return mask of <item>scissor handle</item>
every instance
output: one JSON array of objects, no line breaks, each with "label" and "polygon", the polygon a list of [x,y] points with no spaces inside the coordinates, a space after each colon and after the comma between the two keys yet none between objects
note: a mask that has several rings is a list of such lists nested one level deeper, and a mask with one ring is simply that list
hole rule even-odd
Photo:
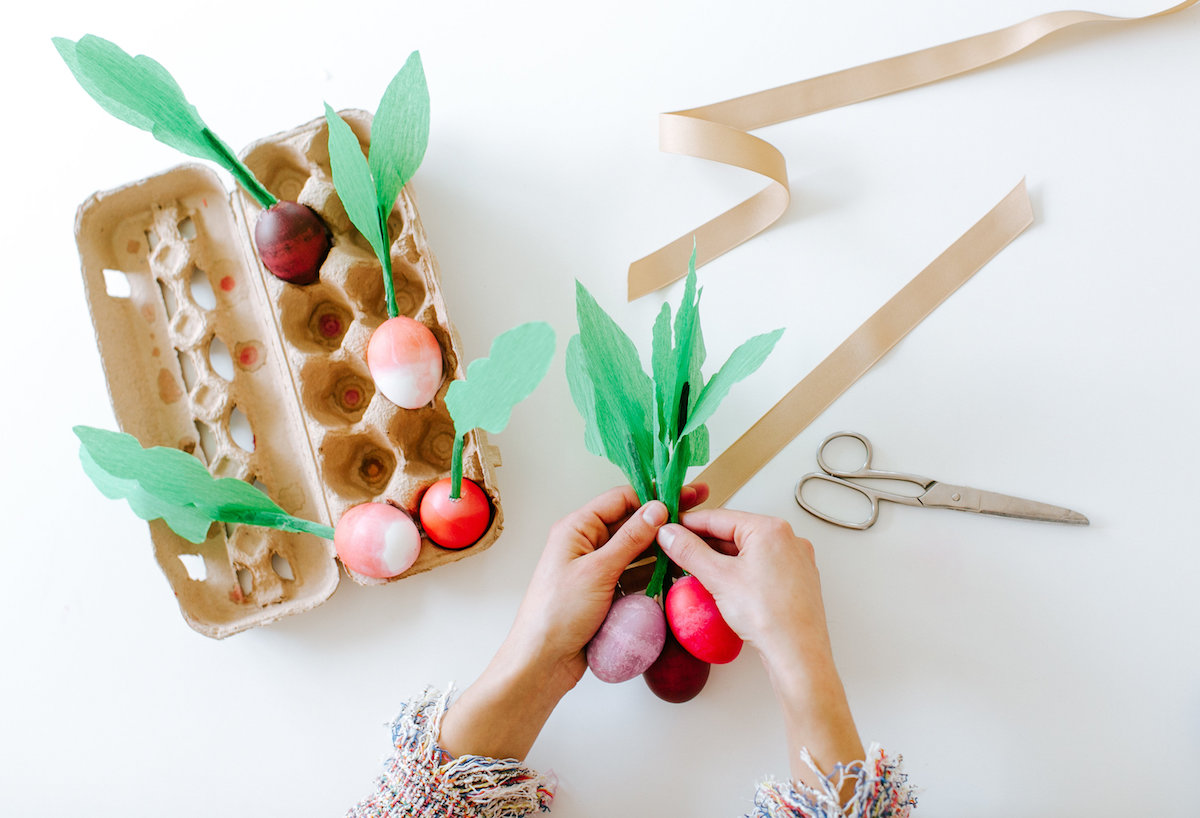
[{"label": "scissor handle", "polygon": [[[865,487],[828,473],[817,472],[804,475],[797,484],[795,491],[796,502],[807,512],[825,521],[842,527],[860,530],[864,530],[870,527],[877,521],[879,513],[879,494]],[[818,481],[830,483],[850,489],[867,498],[871,507],[870,515],[864,520],[853,522],[834,517],[813,506],[804,499],[802,491],[805,484],[811,481]]]},{"label": "scissor handle", "polygon": [[[829,435],[818,448],[817,461],[822,471],[831,476],[844,479],[855,478],[871,478],[885,480],[897,480],[918,485],[926,489],[935,481],[931,479],[911,474],[876,469],[872,468],[873,449],[871,443],[864,435],[854,432],[842,431]],[[845,438],[857,440],[864,448],[865,454],[861,464],[854,469],[838,469],[830,466],[825,457],[827,448],[836,441]],[[853,486],[864,494],[904,503],[906,499],[912,500],[911,496],[879,490],[865,490],[860,486]]]}]

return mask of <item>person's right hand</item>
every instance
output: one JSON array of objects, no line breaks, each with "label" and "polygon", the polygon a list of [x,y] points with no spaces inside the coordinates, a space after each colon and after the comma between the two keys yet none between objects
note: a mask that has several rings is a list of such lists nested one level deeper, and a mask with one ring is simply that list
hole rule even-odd
[{"label": "person's right hand", "polygon": [[812,544],[796,535],[784,520],[724,509],[707,509],[683,514],[680,525],[666,525],[658,532],[659,543],[674,562],[697,578],[713,596],[729,627],[758,650],[769,670],[782,672],[797,661],[810,665],[832,661],[819,577]]},{"label": "person's right hand", "polygon": [[[784,520],[723,509],[708,509],[682,514],[681,525],[669,524],[658,529],[657,541],[675,563],[694,576],[712,594],[723,617],[734,631],[758,650],[782,709],[788,741],[790,766],[793,777],[813,787],[820,783],[804,758],[806,750],[824,774],[831,774],[836,763],[848,764],[865,756],[832,655],[812,543],[797,536]],[[850,789],[843,789],[842,799],[849,797]]]}]

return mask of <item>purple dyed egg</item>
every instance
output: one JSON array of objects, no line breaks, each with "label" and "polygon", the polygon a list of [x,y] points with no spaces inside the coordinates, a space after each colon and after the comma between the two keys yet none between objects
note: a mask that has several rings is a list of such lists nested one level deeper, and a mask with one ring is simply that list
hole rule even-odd
[{"label": "purple dyed egg", "polygon": [[662,609],[655,600],[643,594],[633,594],[618,599],[613,603],[603,624],[586,648],[587,662],[594,675],[604,682],[613,683],[623,682],[642,674],[660,655],[666,640],[666,620]]}]

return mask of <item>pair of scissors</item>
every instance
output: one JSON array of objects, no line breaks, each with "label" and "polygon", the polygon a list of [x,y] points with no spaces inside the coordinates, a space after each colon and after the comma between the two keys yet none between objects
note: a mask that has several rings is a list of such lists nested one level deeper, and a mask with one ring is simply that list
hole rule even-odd
[{"label": "pair of scissors", "polygon": [[[1081,525],[1089,525],[1087,517],[1070,509],[983,490],[950,484],[910,474],[872,469],[873,446],[865,436],[852,432],[837,432],[824,440],[818,451],[817,462],[822,471],[804,475],[796,485],[795,498],[800,506],[818,518],[840,526],[862,530],[871,527],[878,519],[880,501],[932,508],[945,508],[999,516]],[[802,495],[802,488],[813,481],[835,484],[851,490],[865,497],[870,502],[870,512],[865,520],[847,521],[829,515],[812,506]],[[826,460],[826,450],[838,440],[854,439],[865,448],[865,456],[857,467],[849,469],[832,468]],[[900,481],[914,485],[922,490],[920,494],[911,495],[883,490],[851,481],[863,480]]]}]

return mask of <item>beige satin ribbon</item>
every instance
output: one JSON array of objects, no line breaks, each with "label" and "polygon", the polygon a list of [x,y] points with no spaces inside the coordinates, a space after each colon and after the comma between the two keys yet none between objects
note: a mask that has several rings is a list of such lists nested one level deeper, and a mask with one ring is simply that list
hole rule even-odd
[{"label": "beige satin ribbon", "polygon": [[768,186],[743,202],[647,256],[632,263],[628,273],[628,292],[630,301],[684,277],[695,241],[698,267],[746,241],[776,221],[786,209],[790,200],[785,158],[775,147],[747,131],[947,79],[1008,58],[1054,32],[1085,23],[1127,23],[1165,16],[1192,6],[1200,0],[1188,0],[1163,11],[1141,17],[1125,18],[1080,11],[1061,11],[1038,16],[1007,28],[697,108],[660,115],[660,149],[744,168],[769,178]]},{"label": "beige satin ribbon", "polygon": [[705,507],[719,507],[912,329],[1033,222],[1032,210],[1023,180],[1005,198],[881,307],[695,479],[708,484],[711,492]]}]

